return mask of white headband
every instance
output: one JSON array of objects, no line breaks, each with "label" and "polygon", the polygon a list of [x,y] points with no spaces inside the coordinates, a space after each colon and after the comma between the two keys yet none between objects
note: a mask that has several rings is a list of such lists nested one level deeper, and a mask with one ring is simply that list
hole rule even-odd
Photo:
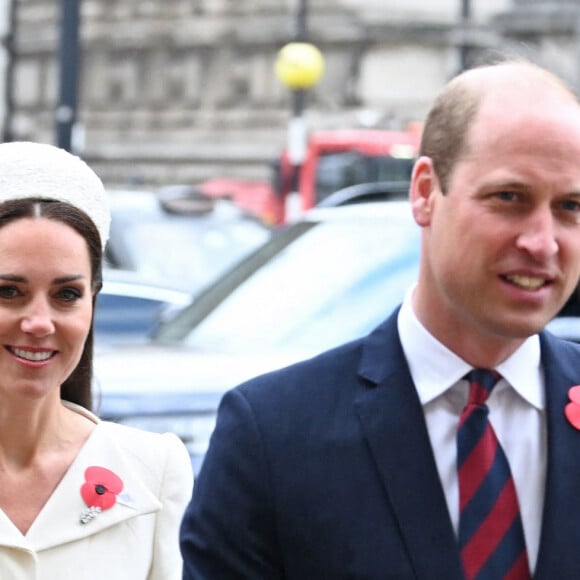
[{"label": "white headband", "polygon": [[94,223],[100,234],[103,250],[108,239],[111,219],[107,195],[102,182],[90,167],[78,157],[52,145],[29,142],[9,142],[0,144],[0,203],[10,200],[33,198],[51,199],[68,203],[84,212]]}]

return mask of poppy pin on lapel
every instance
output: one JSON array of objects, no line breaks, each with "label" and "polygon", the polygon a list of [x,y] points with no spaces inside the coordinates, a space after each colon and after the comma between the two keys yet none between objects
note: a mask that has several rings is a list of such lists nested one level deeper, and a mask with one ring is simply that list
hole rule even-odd
[{"label": "poppy pin on lapel", "polygon": [[106,468],[95,466],[91,466],[86,469],[85,474],[85,482],[81,487],[81,496],[88,507],[81,513],[80,524],[86,524],[96,517],[101,511],[109,509],[115,505],[117,495],[123,490],[123,482],[116,474]]},{"label": "poppy pin on lapel", "polygon": [[568,420],[573,427],[580,430],[580,385],[576,385],[569,389],[568,394],[570,401],[565,408],[565,415]]}]

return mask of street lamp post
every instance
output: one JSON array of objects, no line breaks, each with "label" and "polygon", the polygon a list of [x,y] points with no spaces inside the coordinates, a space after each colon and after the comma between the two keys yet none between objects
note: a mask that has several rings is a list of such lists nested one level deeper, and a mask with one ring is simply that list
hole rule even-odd
[{"label": "street lamp post", "polygon": [[304,103],[306,91],[317,83],[324,69],[324,60],[318,48],[308,42],[291,42],[282,47],[278,54],[275,70],[279,80],[293,92],[293,103],[292,116],[289,122],[288,153],[291,163],[296,166],[300,165],[303,160],[303,150],[305,146],[306,131],[303,117]]},{"label": "street lamp post", "polygon": [[306,91],[318,82],[324,70],[324,59],[318,48],[307,41],[307,9],[306,0],[298,0],[293,40],[281,48],[278,54],[275,67],[276,75],[283,84],[292,91],[292,114],[288,123],[287,146],[288,159],[293,169],[292,180],[292,190],[297,192],[299,171],[304,159],[306,150],[307,130],[303,115],[305,104]]},{"label": "street lamp post", "polygon": [[77,102],[79,59],[80,0],[61,0],[61,28],[59,61],[60,71],[60,85],[58,106],[56,112],[56,122],[57,142],[58,146],[68,151],[73,149],[73,132],[77,115]]},{"label": "street lamp post", "polygon": [[[293,37],[295,42],[307,42],[308,37],[307,24],[308,17],[307,8],[307,0],[298,0],[295,23],[295,29]],[[304,109],[305,97],[305,89],[299,88],[293,91],[293,116],[300,118]]]},{"label": "street lamp post", "polygon": [[461,34],[462,39],[459,48],[459,72],[462,72],[471,66],[470,57],[470,46],[467,37],[468,32],[467,29],[471,19],[471,0],[461,0],[461,25],[462,29]]}]

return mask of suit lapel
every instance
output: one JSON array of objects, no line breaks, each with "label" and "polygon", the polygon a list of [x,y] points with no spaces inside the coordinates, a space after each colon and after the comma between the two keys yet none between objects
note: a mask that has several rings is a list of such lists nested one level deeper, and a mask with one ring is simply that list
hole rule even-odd
[{"label": "suit lapel", "polygon": [[578,553],[580,545],[580,431],[570,425],[564,414],[564,408],[569,401],[568,396],[569,388],[580,383],[580,350],[574,345],[562,342],[547,334],[541,334],[542,360],[545,372],[548,436],[548,461],[546,481],[546,489],[539,554],[534,578],[538,580],[551,580],[555,578],[577,578],[580,570],[580,557]]},{"label": "suit lapel", "polygon": [[444,578],[450,580],[463,578],[457,545],[431,447],[422,409],[399,341],[396,322],[398,312],[395,313],[365,341],[360,372],[361,377],[374,385],[362,394],[355,403],[363,430],[386,492],[399,524],[400,530],[418,579]]}]

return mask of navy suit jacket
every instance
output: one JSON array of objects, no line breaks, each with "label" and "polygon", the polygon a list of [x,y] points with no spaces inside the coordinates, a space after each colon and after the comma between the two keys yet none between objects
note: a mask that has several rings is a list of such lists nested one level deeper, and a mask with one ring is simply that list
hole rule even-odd
[{"label": "navy suit jacket", "polygon": [[[220,407],[217,425],[182,526],[181,547],[185,561],[184,579],[388,580],[463,580],[463,575],[455,537],[433,455],[422,410],[398,337],[395,313],[368,336],[296,365],[256,378],[226,393]],[[580,347],[541,333],[541,351],[546,380],[548,451],[546,492],[539,554],[534,578],[544,580],[580,578],[580,431],[570,425],[564,414],[569,387],[580,383]]]}]

